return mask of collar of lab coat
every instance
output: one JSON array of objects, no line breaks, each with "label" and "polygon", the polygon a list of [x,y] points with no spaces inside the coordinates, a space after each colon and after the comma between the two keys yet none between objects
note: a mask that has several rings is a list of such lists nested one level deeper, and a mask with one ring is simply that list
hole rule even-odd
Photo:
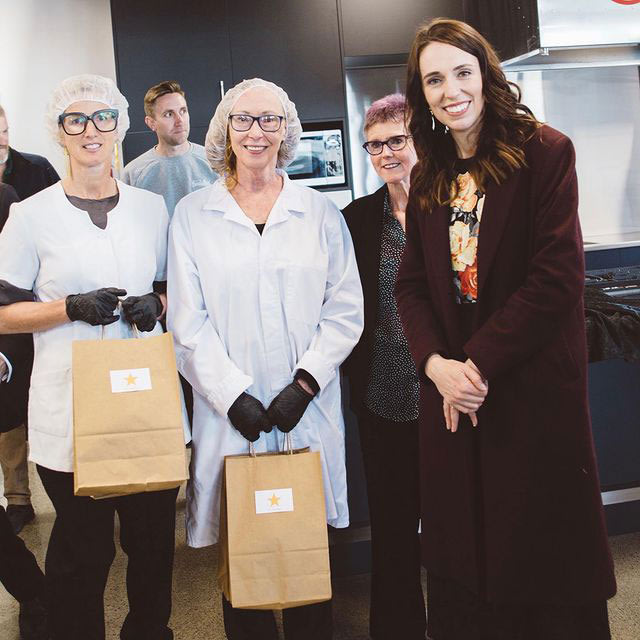
[{"label": "collar of lab coat", "polygon": [[[271,226],[287,220],[293,214],[305,214],[308,210],[308,198],[305,198],[301,188],[290,180],[286,172],[280,169],[275,170],[283,179],[283,187],[269,215],[266,225]],[[212,186],[206,203],[203,208],[207,210],[216,211],[222,213],[224,218],[242,225],[255,229],[255,225],[242,210],[225,185],[223,178],[219,178]]]}]

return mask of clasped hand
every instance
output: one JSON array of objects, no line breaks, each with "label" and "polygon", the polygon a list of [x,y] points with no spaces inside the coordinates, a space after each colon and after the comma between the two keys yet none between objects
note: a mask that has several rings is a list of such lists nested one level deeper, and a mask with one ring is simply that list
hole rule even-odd
[{"label": "clasped hand", "polygon": [[261,431],[269,433],[274,425],[282,432],[288,433],[297,425],[314,395],[312,391],[305,390],[306,386],[304,382],[295,380],[284,388],[272,401],[267,410],[258,399],[244,391],[229,408],[227,415],[231,423],[247,440],[254,442],[259,439]]},{"label": "clasped hand", "polygon": [[425,365],[425,373],[434,383],[443,399],[443,411],[447,428],[454,433],[457,429],[459,420],[459,413],[469,414],[473,426],[477,426],[478,422],[476,413],[486,398],[488,391],[488,383],[473,362],[469,359],[465,362],[443,358],[438,354],[432,354]]}]

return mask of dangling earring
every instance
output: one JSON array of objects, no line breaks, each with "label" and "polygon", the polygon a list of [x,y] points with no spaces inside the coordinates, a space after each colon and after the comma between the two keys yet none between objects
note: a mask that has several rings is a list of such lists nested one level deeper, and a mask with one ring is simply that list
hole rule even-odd
[{"label": "dangling earring", "polygon": [[432,127],[432,131],[435,131],[436,126],[435,121],[435,119],[431,110],[429,108],[430,115],[431,113]]},{"label": "dangling earring", "polygon": [[72,176],[72,172],[70,158],[66,147],[63,147],[63,153],[65,157],[65,160],[66,168],[67,175],[70,179]]},{"label": "dangling earring", "polygon": [[449,130],[449,127],[445,125],[445,129],[444,131],[445,135],[448,134]]}]

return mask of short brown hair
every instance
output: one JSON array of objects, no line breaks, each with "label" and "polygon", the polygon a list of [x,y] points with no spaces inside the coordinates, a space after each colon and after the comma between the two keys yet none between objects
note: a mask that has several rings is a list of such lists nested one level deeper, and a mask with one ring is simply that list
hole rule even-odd
[{"label": "short brown hair", "polygon": [[151,87],[146,93],[144,99],[144,110],[146,116],[153,117],[155,101],[161,96],[172,93],[178,93],[184,97],[185,97],[185,93],[176,81],[164,81]]},{"label": "short brown hair", "polygon": [[457,154],[453,140],[440,121],[433,120],[424,95],[419,63],[420,54],[426,46],[433,42],[448,44],[477,57],[482,77],[482,86],[485,108],[475,157],[471,161],[470,171],[479,189],[485,190],[488,182],[501,183],[514,171],[526,165],[523,146],[540,125],[528,108],[520,102],[519,87],[506,79],[496,52],[488,41],[470,25],[456,20],[439,18],[419,27],[408,59],[407,94],[409,121],[409,132],[413,137],[418,159],[411,176],[411,187],[423,209],[430,210],[453,199],[456,188],[454,168]]}]

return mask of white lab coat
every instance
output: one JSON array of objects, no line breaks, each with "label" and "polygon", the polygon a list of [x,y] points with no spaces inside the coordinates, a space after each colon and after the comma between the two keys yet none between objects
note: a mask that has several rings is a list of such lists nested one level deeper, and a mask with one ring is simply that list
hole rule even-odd
[{"label": "white lab coat", "polygon": [[[248,453],[248,441],[228,422],[227,410],[244,390],[267,406],[291,380],[298,367],[310,372],[321,388],[291,435],[294,448],[307,446],[321,453],[328,523],[336,527],[348,527],[348,515],[343,416],[341,406],[339,367],[359,339],[363,326],[363,296],[351,238],[340,211],[327,197],[311,189],[297,185],[282,172],[285,185],[271,212],[262,235],[228,192],[222,180],[183,198],[176,207],[169,235],[168,324],[175,337],[178,368],[194,388],[194,413],[191,479],[187,488],[187,538],[189,546],[202,547],[218,540],[221,475],[224,455]],[[255,451],[277,451],[284,435],[275,428],[270,434],[261,434]]]},{"label": "white lab coat", "polygon": [[[0,279],[22,288],[32,289],[38,301],[47,302],[105,287],[125,288],[128,295],[143,295],[152,291],[153,282],[166,280],[168,214],[162,197],[118,182],[120,197],[117,205],[109,214],[107,227],[103,230],[93,225],[87,213],[72,206],[59,182],[21,202],[12,204],[9,218],[0,236]],[[102,330],[79,320],[34,333],[34,365],[31,381],[28,416],[30,460],[50,469],[65,472],[73,471],[71,344],[73,340],[100,339]],[[132,338],[131,327],[122,319],[104,328],[104,339]],[[140,334],[144,337],[163,333],[159,322],[152,332]]]}]

